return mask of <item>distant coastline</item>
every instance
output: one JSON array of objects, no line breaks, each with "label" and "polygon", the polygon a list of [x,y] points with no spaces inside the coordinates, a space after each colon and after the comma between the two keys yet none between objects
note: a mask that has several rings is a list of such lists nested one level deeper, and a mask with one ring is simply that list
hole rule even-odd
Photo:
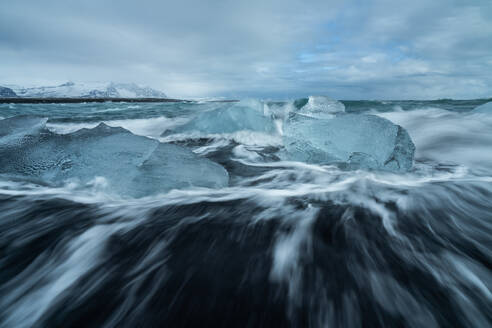
[{"label": "distant coastline", "polygon": [[[92,103],[115,102],[147,103],[152,102],[158,103],[173,102],[195,102],[191,100],[176,99],[166,98],[70,98],[66,97],[60,98],[38,98],[18,97],[14,97],[10,98],[8,97],[6,98],[0,98],[0,104],[10,103],[21,104],[34,104],[65,103]],[[208,102],[237,102],[237,100],[213,100]]]}]

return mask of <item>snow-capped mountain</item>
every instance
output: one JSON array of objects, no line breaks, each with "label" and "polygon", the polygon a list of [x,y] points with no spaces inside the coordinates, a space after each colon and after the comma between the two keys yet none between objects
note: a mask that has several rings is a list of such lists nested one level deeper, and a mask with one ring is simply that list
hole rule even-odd
[{"label": "snow-capped mountain", "polygon": [[140,86],[134,83],[85,83],[80,83],[69,82],[56,86],[27,87],[13,86],[8,86],[20,97],[49,98],[77,98],[81,97],[86,98],[167,98],[166,94],[160,91],[148,87]]},{"label": "snow-capped mountain", "polygon": [[0,86],[0,97],[10,98],[11,97],[17,97],[16,93],[11,89],[9,88]]}]

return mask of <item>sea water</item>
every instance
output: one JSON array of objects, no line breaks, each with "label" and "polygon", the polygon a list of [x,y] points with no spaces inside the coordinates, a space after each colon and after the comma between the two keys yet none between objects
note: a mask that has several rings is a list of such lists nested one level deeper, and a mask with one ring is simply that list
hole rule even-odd
[{"label": "sea water", "polygon": [[[0,225],[0,327],[128,327],[181,326],[406,327],[488,327],[492,322],[492,113],[475,109],[487,100],[392,101],[334,101],[317,97],[287,101],[245,100],[237,103],[207,102],[157,103],[0,104]],[[401,155],[403,167],[388,164],[394,154]],[[397,139],[399,129],[409,135],[404,143]]]}]

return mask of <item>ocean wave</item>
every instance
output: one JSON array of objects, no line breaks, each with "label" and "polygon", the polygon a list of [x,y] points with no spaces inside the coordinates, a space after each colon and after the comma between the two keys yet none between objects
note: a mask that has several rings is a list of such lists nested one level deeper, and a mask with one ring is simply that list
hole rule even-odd
[{"label": "ocean wave", "polygon": [[[238,185],[218,190],[199,188],[172,190],[167,193],[139,199],[112,199],[71,186],[56,189],[31,185],[15,186],[12,181],[0,183],[1,248],[13,244],[17,252],[3,253],[0,262],[10,268],[0,274],[2,322],[5,327],[29,326],[35,322],[51,325],[59,320],[70,326],[82,317],[96,325],[118,326],[138,322],[148,325],[183,322],[185,309],[191,309],[194,317],[209,323],[207,317],[214,308],[226,308],[231,301],[228,291],[219,287],[226,281],[236,295],[248,295],[252,290],[258,294],[258,303],[268,318],[292,323],[324,319],[319,324],[350,322],[364,319],[372,325],[389,325],[396,312],[402,321],[429,326],[439,326],[454,323],[478,327],[488,322],[491,285],[487,268],[492,258],[487,242],[492,227],[487,219],[491,210],[492,179],[483,177],[471,178],[463,167],[455,167],[432,170],[427,167],[404,175],[358,171],[350,173],[334,167],[287,162],[265,164],[270,170]],[[191,306],[196,295],[214,294],[213,306],[205,308]],[[170,304],[176,296],[179,304],[170,312],[152,304]],[[361,306],[375,307],[379,317],[367,317]],[[255,306],[248,302],[239,313],[251,313]],[[329,311],[352,314],[343,319]],[[145,293],[153,301],[141,302],[141,293]],[[441,295],[449,295],[450,304],[441,302]],[[100,316],[89,316],[95,305]],[[109,309],[102,305],[109,300],[113,303]],[[282,311],[275,310],[275,304],[281,304]],[[452,308],[453,314],[441,315]],[[229,323],[240,323],[230,318]]]},{"label": "ocean wave", "polygon": [[113,112],[124,111],[130,109],[139,109],[142,107],[139,105],[125,105],[127,106],[115,107],[103,109],[98,109],[93,112],[100,113]]},{"label": "ocean wave", "polygon": [[492,143],[492,115],[464,114],[436,108],[426,108],[411,111],[379,113],[378,115],[404,127],[410,135],[416,146],[416,158],[422,160],[430,160],[437,163],[454,163],[481,170],[490,169],[492,164],[492,153],[489,148]]}]

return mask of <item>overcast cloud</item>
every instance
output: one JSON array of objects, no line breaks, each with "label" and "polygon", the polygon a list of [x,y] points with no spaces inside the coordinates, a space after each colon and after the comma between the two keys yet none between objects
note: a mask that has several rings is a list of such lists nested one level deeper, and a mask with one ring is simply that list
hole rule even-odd
[{"label": "overcast cloud", "polygon": [[415,0],[411,1],[342,1],[334,0],[312,1],[285,0],[281,1],[183,0],[179,1],[31,0],[0,1],[0,84],[58,84],[69,80],[87,82],[96,81],[135,82],[160,89],[173,97],[200,97],[209,96],[287,98],[316,94],[324,94],[339,99],[408,99],[492,97],[492,1]]}]

